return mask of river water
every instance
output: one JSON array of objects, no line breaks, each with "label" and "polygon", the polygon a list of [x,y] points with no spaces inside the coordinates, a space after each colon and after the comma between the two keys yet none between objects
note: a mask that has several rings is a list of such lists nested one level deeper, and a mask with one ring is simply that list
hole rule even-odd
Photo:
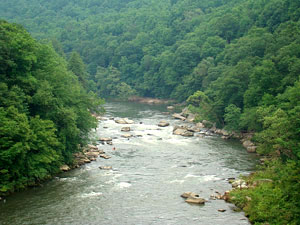
[{"label": "river water", "polygon": [[[33,224],[63,224],[136,225],[161,224],[166,225],[191,225],[196,224],[211,225],[239,225],[250,224],[242,212],[234,212],[231,204],[226,203],[222,200],[209,200],[210,195],[218,191],[222,193],[231,187],[225,179],[231,177],[237,177],[241,174],[247,174],[252,171],[257,163],[257,158],[249,153],[236,141],[224,141],[219,136],[199,137],[185,137],[172,135],[172,126],[184,123],[176,120],[169,115],[162,114],[166,110],[166,106],[153,106],[135,103],[120,103],[112,102],[105,105],[107,112],[106,118],[127,117],[135,121],[130,127],[134,136],[129,139],[120,137],[125,133],[120,131],[124,125],[117,124],[112,120],[101,121],[97,130],[91,135],[96,138],[103,137],[113,137],[113,146],[98,144],[111,158],[107,160],[100,158],[96,161],[69,172],[64,173],[40,187],[30,189],[13,195],[7,198],[5,202],[0,202],[0,224],[6,225]],[[188,191],[195,192],[209,201],[203,206],[187,204],[179,195]],[[157,125],[161,119],[170,122],[171,126],[159,129]],[[98,166],[112,166],[113,170],[100,170]],[[219,212],[218,209],[225,209],[225,212]]]}]

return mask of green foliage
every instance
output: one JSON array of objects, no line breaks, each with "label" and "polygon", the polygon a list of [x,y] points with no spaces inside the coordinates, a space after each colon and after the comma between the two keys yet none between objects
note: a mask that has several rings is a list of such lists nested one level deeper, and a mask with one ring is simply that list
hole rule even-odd
[{"label": "green foliage", "polygon": [[231,192],[232,200],[238,207],[242,208],[249,217],[250,221],[255,224],[299,224],[300,213],[299,190],[300,179],[299,162],[289,161],[284,164],[279,161],[272,161],[261,171],[256,173],[248,178],[249,185],[256,183],[256,187],[247,189],[237,189]]},{"label": "green foliage", "polygon": [[225,108],[225,119],[224,117],[225,123],[225,129],[231,131],[238,131],[240,127],[239,128],[241,113],[241,109],[235,105],[233,103]]},{"label": "green foliage", "polygon": [[81,58],[78,52],[72,52],[68,62],[68,69],[74,73],[77,76],[83,87],[87,88],[87,86],[88,80],[87,82],[88,76],[84,63]]},{"label": "green foliage", "polygon": [[[299,224],[299,196],[295,193],[292,185],[299,186],[295,181],[300,177],[296,174],[300,155],[300,119],[299,81],[300,69],[300,2],[293,0],[229,0],[225,1],[215,0],[192,1],[188,0],[133,0],[127,1],[117,0],[111,1],[12,0],[1,3],[0,16],[9,20],[22,23],[39,39],[46,38],[52,40],[52,45],[61,56],[70,55],[68,64],[54,52],[51,47],[39,44],[35,41],[19,26],[0,22],[0,106],[4,109],[11,107],[16,111],[16,118],[26,118],[21,124],[32,132],[37,132],[31,125],[32,118],[41,119],[45,130],[51,131],[49,121],[53,121],[56,137],[63,148],[58,155],[66,161],[70,160],[71,153],[76,149],[78,144],[86,140],[88,130],[95,125],[87,109],[91,111],[98,110],[94,96],[85,92],[80,83],[87,89],[95,91],[101,96],[123,98],[133,95],[139,95],[166,98],[174,98],[181,102],[187,99],[190,109],[198,114],[197,119],[215,122],[217,126],[229,129],[256,132],[255,139],[258,146],[258,152],[280,159],[282,164],[274,164],[273,167],[282,169],[282,173],[270,172],[272,179],[277,178],[278,182],[249,190],[254,204],[244,209],[249,213],[251,220],[257,223],[284,224]],[[249,205],[241,192],[236,203]],[[10,172],[0,167],[1,173],[7,177]],[[15,186],[7,184],[2,189],[8,190]],[[278,181],[288,179],[285,187]],[[82,61],[87,64],[88,74]],[[270,204],[270,214],[266,211]],[[268,174],[271,168],[263,171]],[[51,150],[45,148],[45,154]],[[293,193],[287,194],[288,188]]]},{"label": "green foliage", "polygon": [[124,82],[121,81],[121,74],[119,70],[113,67],[109,67],[108,69],[102,67],[98,67],[96,77],[98,81],[97,85],[98,87],[98,91],[99,95],[108,96],[106,97],[114,98],[125,99],[124,100],[131,96],[136,95],[136,91],[130,86]]},{"label": "green foliage", "polygon": [[187,103],[189,104],[189,108],[193,113],[197,113],[196,120],[197,121],[207,120],[209,121],[218,122],[216,117],[214,113],[213,112],[212,103],[208,97],[203,92],[199,91],[197,91],[187,99]]},{"label": "green foliage", "polygon": [[[96,120],[91,116],[91,112],[98,112],[101,101],[96,98],[94,94],[86,92],[72,72],[68,71],[65,60],[56,54],[52,47],[38,43],[20,26],[0,20],[0,56],[1,60],[0,75],[1,79],[0,90],[0,195],[20,189],[45,179],[58,172],[61,164],[71,162],[72,152],[78,151],[78,145],[87,143],[89,129],[96,127]],[[79,65],[77,72],[84,73],[82,61],[73,60],[70,64],[74,66],[69,69],[77,68],[75,63]]]}]

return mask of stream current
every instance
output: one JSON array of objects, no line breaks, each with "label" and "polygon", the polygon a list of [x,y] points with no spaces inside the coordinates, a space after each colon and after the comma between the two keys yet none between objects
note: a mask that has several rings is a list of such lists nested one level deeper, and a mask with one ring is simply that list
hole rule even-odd
[{"label": "stream current", "polygon": [[[165,225],[239,225],[250,224],[242,212],[236,212],[232,210],[233,205],[226,203],[222,200],[209,200],[210,195],[217,191],[221,193],[232,188],[225,178],[237,177],[241,174],[245,175],[253,171],[257,162],[256,156],[247,152],[238,141],[224,141],[219,136],[193,137],[183,137],[172,134],[173,127],[184,123],[164,114],[167,106],[158,106],[133,103],[126,103],[112,102],[105,105],[107,118],[121,118],[125,117],[134,120],[134,124],[126,125],[117,124],[111,119],[100,121],[97,130],[92,134],[95,138],[104,137],[113,137],[113,145],[104,145],[98,142],[98,147],[112,157],[107,160],[100,158],[96,161],[60,175],[38,187],[14,194],[0,203],[0,224],[6,225],[35,224],[65,224],[136,225],[160,224]],[[180,196],[183,192],[194,191],[209,201],[203,206],[187,204]],[[130,138],[122,138],[121,127],[130,126],[134,137]],[[166,120],[170,123],[169,127],[160,128],[156,125],[162,120]],[[113,170],[100,170],[98,166],[112,166]],[[225,212],[219,212],[218,209],[225,209]]]}]

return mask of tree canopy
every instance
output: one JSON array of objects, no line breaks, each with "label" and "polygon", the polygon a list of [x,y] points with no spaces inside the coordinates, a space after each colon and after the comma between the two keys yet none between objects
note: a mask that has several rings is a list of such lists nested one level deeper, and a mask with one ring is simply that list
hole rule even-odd
[{"label": "tree canopy", "polygon": [[79,151],[78,145],[86,143],[90,129],[96,126],[96,122],[90,113],[99,111],[99,101],[92,93],[88,94],[86,90],[82,87],[80,78],[67,69],[67,62],[58,55],[50,45],[40,44],[29,35],[21,26],[0,21],[0,148],[0,194],[20,189],[44,179],[58,172],[60,165],[71,162],[73,152]]},{"label": "tree canopy", "polygon": [[[1,135],[6,138],[3,144],[5,150],[0,158],[7,161],[0,161],[0,172],[5,175],[2,182],[8,183],[11,176],[4,165],[10,165],[18,154],[18,159],[29,157],[28,149],[36,149],[38,144],[30,142],[41,139],[49,143],[42,148],[45,155],[54,155],[50,160],[42,160],[39,164],[50,165],[57,163],[57,159],[66,160],[79,142],[84,139],[93,122],[88,115],[88,109],[95,104],[85,104],[93,99],[84,89],[89,89],[104,97],[127,97],[131,95],[175,99],[179,101],[187,101],[191,110],[197,113],[197,120],[209,120],[231,131],[255,132],[255,140],[258,144],[258,152],[278,160],[265,169],[265,175],[289,183],[286,187],[279,182],[261,188],[253,195],[255,204],[249,206],[248,211],[252,213],[251,221],[259,223],[282,224],[299,224],[299,203],[291,198],[300,199],[294,188],[299,186],[299,134],[300,128],[299,117],[300,33],[300,1],[290,0],[205,0],[198,1],[186,0],[81,0],[5,0],[1,2],[0,17],[12,22],[22,23],[38,40],[50,40],[56,52],[48,45],[39,44],[21,27],[1,22],[0,39],[0,99]],[[282,208],[294,213],[279,218],[267,217],[262,213],[256,213],[260,208],[264,213],[266,209],[262,199],[270,193],[288,199]],[[42,137],[41,130],[48,133],[49,140]],[[22,148],[16,148],[15,136],[19,138],[17,142]],[[298,206],[292,211],[290,201]],[[270,204],[274,204],[274,198],[268,198]],[[23,185],[23,175],[18,175]],[[274,168],[283,170],[278,174]],[[68,57],[68,64],[62,57]],[[44,170],[39,174],[46,174]],[[274,210],[279,208],[276,204]]]}]

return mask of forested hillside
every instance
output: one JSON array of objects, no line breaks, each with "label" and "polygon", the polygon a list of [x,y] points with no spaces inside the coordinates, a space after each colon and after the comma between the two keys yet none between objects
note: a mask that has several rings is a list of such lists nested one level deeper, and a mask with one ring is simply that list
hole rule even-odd
[{"label": "forested hillside", "polygon": [[61,165],[72,162],[72,153],[79,151],[79,145],[84,145],[88,139],[88,132],[97,125],[95,118],[91,117],[91,112],[98,112],[100,102],[92,93],[88,94],[79,81],[78,77],[68,70],[66,61],[57,55],[51,45],[41,44],[36,41],[20,25],[10,24],[4,21],[0,21],[0,195],[20,189],[46,179],[58,172]]},{"label": "forested hillside", "polygon": [[[23,24],[36,38],[51,40],[55,49],[70,60],[82,57],[87,66],[88,73],[81,73],[80,82],[103,97],[127,97],[131,95],[165,98],[171,98],[181,101],[187,100],[191,110],[198,113],[198,120],[206,119],[215,122],[217,126],[233,131],[248,131],[257,133],[254,138],[258,145],[258,152],[276,159],[268,164],[262,173],[251,179],[272,179],[273,183],[263,184],[253,191],[238,193],[240,204],[250,216],[250,220],[257,223],[284,224],[299,224],[300,212],[299,189],[300,173],[300,90],[300,1],[290,0],[206,0],[199,1],[187,0],[115,0],[111,1],[101,0],[5,0],[1,2],[0,17],[7,20]],[[247,195],[253,199],[249,202],[245,201]]]}]

